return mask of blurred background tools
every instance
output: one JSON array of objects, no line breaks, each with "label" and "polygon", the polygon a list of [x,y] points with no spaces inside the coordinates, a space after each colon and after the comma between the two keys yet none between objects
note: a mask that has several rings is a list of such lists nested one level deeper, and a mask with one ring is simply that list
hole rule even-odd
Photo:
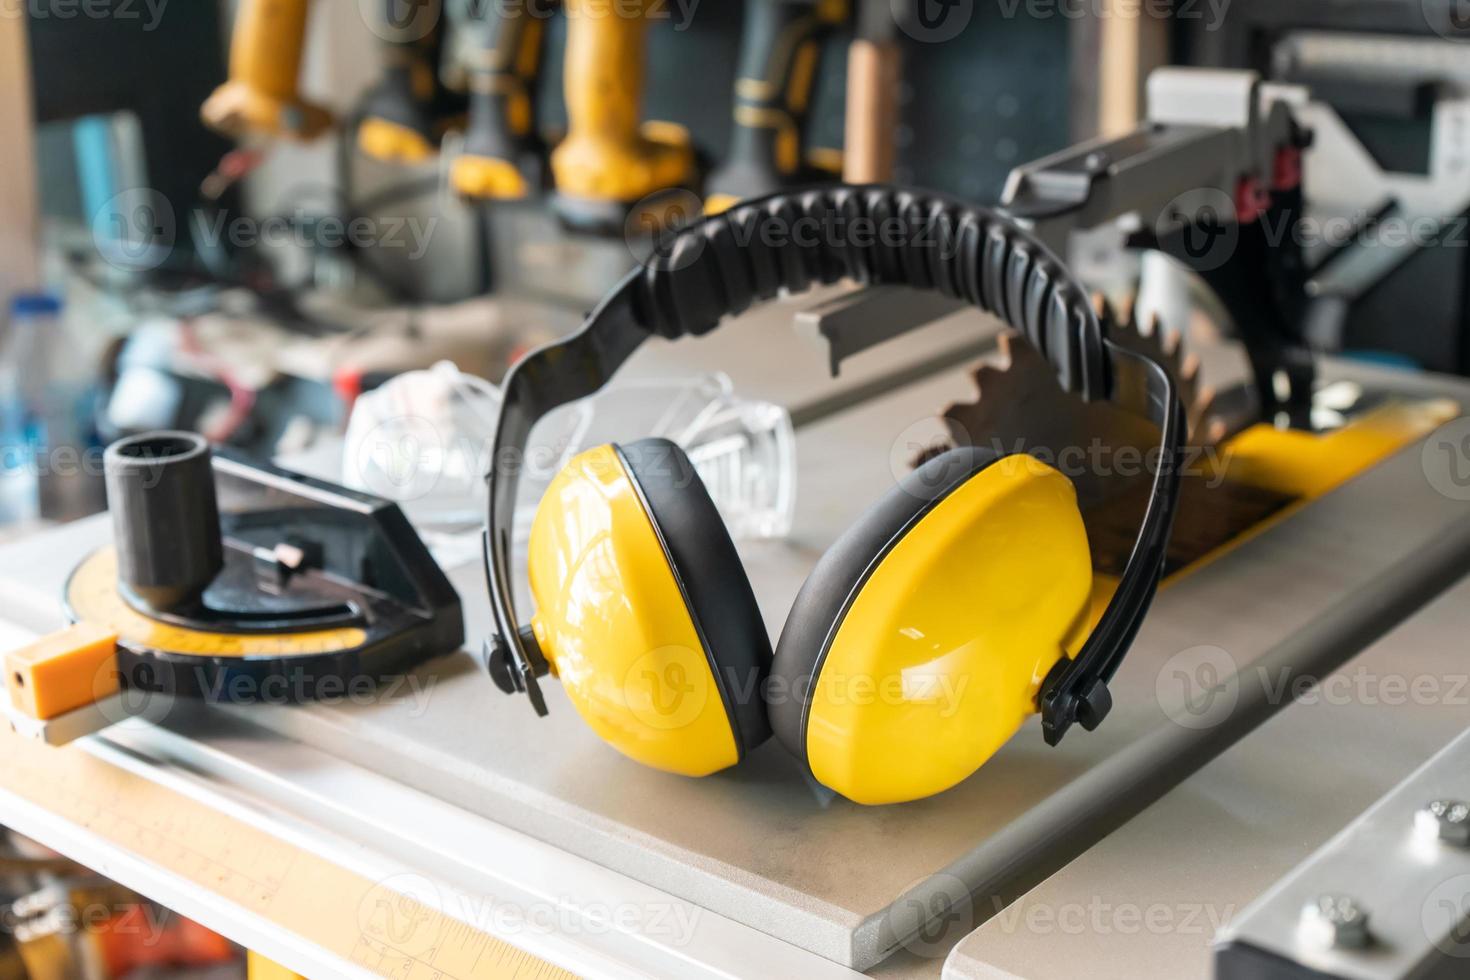
[{"label": "blurred background tools", "polygon": [[312,139],[331,126],[332,114],[323,107],[300,97],[298,87],[311,0],[247,0],[241,7],[231,43],[230,77],[202,106],[203,118],[212,126],[231,135],[263,134]]},{"label": "blurred background tools", "polygon": [[221,936],[12,832],[0,830],[0,914],[6,925],[0,933],[0,978],[7,980],[120,980],[125,977],[171,977],[198,980],[233,980],[243,974],[245,951]]},{"label": "blurred background tools", "polygon": [[706,213],[719,213],[743,199],[758,197],[786,187],[840,174],[841,153],[829,150],[817,159],[823,168],[810,166],[804,158],[807,119],[820,64],[823,37],[847,16],[847,0],[757,0],[746,5],[730,145],[725,159],[706,181]]},{"label": "blurred background tools", "polygon": [[611,5],[595,0],[566,0],[565,92],[568,132],[550,156],[557,190],[553,205],[559,217],[573,229],[620,234],[632,206],[653,194],[691,185],[696,175],[695,158],[687,130],[675,124],[642,120],[646,75],[648,17],[654,9],[667,10],[658,0],[641,0]]},{"label": "blurred background tools", "polygon": [[540,191],[544,178],[544,144],[539,133],[535,86],[542,61],[546,26],[551,10],[551,0],[528,0],[523,4],[488,3],[481,0],[455,0],[450,7],[455,37],[455,70],[462,75],[462,87],[468,91],[469,112],[463,147],[451,166],[450,180],[456,193],[472,199],[517,200]]},{"label": "blurred background tools", "polygon": [[411,164],[426,161],[436,154],[441,138],[452,127],[462,127],[462,96],[450,90],[441,77],[440,67],[447,31],[441,0],[421,0],[406,5],[399,0],[381,0],[380,17],[371,27],[382,39],[383,74],[379,83],[369,91],[360,109],[361,117],[357,124],[357,141],[361,152],[376,159]]},{"label": "blurred background tools", "polygon": [[[116,21],[28,19],[47,258],[43,276],[84,346],[95,443],[157,426],[197,427],[252,453],[292,448],[341,431],[355,397],[381,382],[446,358],[493,383],[524,347],[566,329],[644,254],[649,232],[673,211],[689,217],[772,187],[817,177],[839,146],[850,178],[891,178],[1022,211],[1117,304],[1136,293],[1144,324],[1155,311],[1171,333],[1181,304],[1249,343],[1263,412],[1300,425],[1310,421],[1311,352],[1342,351],[1467,372],[1465,261],[1454,228],[1467,209],[1463,143],[1467,75],[1460,43],[1384,4],[1365,4],[1362,25],[1337,33],[1310,2],[1292,4],[1292,17],[1244,0],[1206,37],[1187,18],[1101,25],[1097,19],[1006,17],[988,5],[849,3],[760,0],[734,4],[494,2],[311,4],[302,0],[245,0],[227,11],[209,5],[138,30]],[[1255,67],[1262,93],[1288,94],[1304,146],[1240,86],[1225,96],[1176,71],[1156,74],[1142,127],[1096,143],[1099,97],[1117,87],[1097,85],[1104,49],[1124,29],[1155,33],[1175,33],[1175,60]],[[1226,233],[1259,259],[1247,272],[1193,268],[1172,198],[1205,186]],[[1313,221],[1346,218],[1356,233],[1346,248],[1295,246],[1302,206]],[[893,296],[886,307],[846,301],[852,316],[875,322],[944,312]],[[1442,229],[1433,242],[1397,244],[1377,230],[1423,219]],[[87,78],[62,70],[73,47],[104,69]],[[216,37],[235,14],[228,78]],[[327,140],[272,139],[325,133],[333,115],[350,123]],[[202,116],[245,140],[233,150],[198,119]],[[1422,331],[1387,327],[1407,308]],[[1291,228],[1276,249],[1262,239]]]}]

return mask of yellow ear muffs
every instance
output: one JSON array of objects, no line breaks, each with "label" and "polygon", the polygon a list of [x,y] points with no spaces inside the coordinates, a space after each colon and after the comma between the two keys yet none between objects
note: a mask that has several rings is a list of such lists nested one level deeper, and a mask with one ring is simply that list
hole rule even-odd
[{"label": "yellow ear muffs", "polygon": [[999,458],[985,450],[962,447],[926,463],[887,494],[824,555],[799,593],[778,644],[767,698],[774,733],[821,784],[861,804],[885,804],[922,798],[950,788],[974,772],[1004,744],[1036,708],[1035,700],[1047,672],[1083,638],[1092,576],[1088,544],[1072,483],[1059,472],[1027,454]]},{"label": "yellow ear muffs", "polygon": [[532,625],[537,644],[577,710],[598,735],[622,753],[649,766],[684,775],[706,775],[732,765],[770,735],[761,693],[772,658],[769,641],[750,585],[728,533],[700,478],[681,449],[666,440],[647,439],[627,447],[605,446],[580,454],[553,480],[536,513],[529,546],[529,577],[537,609]]}]

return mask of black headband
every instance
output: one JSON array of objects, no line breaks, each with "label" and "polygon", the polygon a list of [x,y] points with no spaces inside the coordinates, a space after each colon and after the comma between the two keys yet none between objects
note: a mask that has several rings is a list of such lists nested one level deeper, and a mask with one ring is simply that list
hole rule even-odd
[{"label": "black headband", "polygon": [[[1061,660],[1042,684],[1038,705],[1047,742],[1055,745],[1075,721],[1091,731],[1112,707],[1107,685],[1133,641],[1159,585],[1178,496],[1185,419],[1170,376],[1160,364],[1108,341],[1084,288],[1046,246],[1005,213],[959,203],[936,195],[877,187],[834,186],[770,196],[695,223],[670,237],[654,258],[624,279],[591,314],[578,333],[531,353],[507,375],[492,460],[483,555],[497,635],[487,641],[490,662],[500,664],[509,686],[529,694],[539,714],[546,711],[535,677],[542,672],[517,625],[510,573],[511,528],[521,465],[533,425],[552,410],[597,392],[647,337],[700,335],[755,303],[844,279],[937,290],[995,315],[1023,334],[1050,361],[1063,387],[1089,400],[1107,400],[1154,423],[1160,430],[1160,452],[1142,528],[1109,606],[1075,658]],[[506,475],[499,464],[506,450],[516,454]]]}]

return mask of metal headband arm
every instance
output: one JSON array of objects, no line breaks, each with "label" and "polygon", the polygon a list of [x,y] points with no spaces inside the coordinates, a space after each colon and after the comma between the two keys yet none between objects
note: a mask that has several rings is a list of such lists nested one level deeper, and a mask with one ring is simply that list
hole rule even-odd
[{"label": "metal headband arm", "polygon": [[1037,703],[1043,719],[1043,734],[1049,745],[1056,745],[1073,723],[1080,722],[1086,730],[1094,730],[1112,708],[1111,696],[1107,687],[1142,624],[1162,576],[1175,513],[1184,456],[1182,444],[1186,423],[1169,371],[1151,359],[1106,340],[1103,345],[1110,369],[1109,400],[1131,413],[1147,419],[1160,429],[1160,441],[1148,503],[1139,533],[1111,601],[1075,658],[1061,660],[1044,681]]},{"label": "metal headband arm", "polygon": [[[1070,389],[1089,398],[1103,397],[1160,428],[1160,449],[1143,525],[1112,600],[1076,658],[1061,661],[1043,683],[1038,702],[1047,741],[1055,745],[1075,721],[1094,729],[1112,706],[1107,686],[1141,625],[1161,577],[1179,489],[1184,418],[1171,377],[1161,365],[1099,337],[1097,320],[1058,260],[1004,215],[963,208],[958,215],[961,242],[966,226],[989,226],[988,241],[975,243],[960,267],[942,269],[946,281],[916,282],[898,252],[858,253],[839,243],[831,254],[816,253],[822,278],[838,278],[844,269],[874,281],[900,281],[964,294],[1026,332],[1033,342],[1050,346],[1054,364]],[[739,208],[726,223],[712,218],[675,236],[669,265],[637,269],[594,311],[578,334],[534,352],[512,370],[507,379],[490,472],[484,559],[497,635],[486,642],[492,672],[503,689],[527,692],[539,714],[547,711],[535,681],[546,665],[517,626],[510,565],[513,512],[530,434],[535,422],[555,408],[596,392],[654,330],[671,338],[704,331],[720,319],[721,307],[700,292],[688,292],[689,276],[734,270],[729,241],[714,237],[729,231],[732,221],[786,220],[782,208],[861,205],[873,211],[894,201],[902,208],[920,206],[943,218],[954,205],[881,189],[841,188],[802,197],[782,195]],[[737,305],[732,282],[712,281],[711,286],[733,312],[779,287],[761,287]],[[742,245],[751,263],[794,256],[787,246]],[[810,284],[811,276],[797,275],[786,288]]]}]

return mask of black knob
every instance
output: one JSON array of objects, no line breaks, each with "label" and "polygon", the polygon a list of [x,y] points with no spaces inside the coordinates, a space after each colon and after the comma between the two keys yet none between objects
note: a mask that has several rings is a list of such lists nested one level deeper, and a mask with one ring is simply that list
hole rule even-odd
[{"label": "black knob", "polygon": [[182,432],[153,432],[117,441],[105,450],[104,465],[109,509],[112,514],[119,578],[126,595],[156,612],[176,609],[195,601],[223,566],[223,552],[210,447],[204,436]]}]

